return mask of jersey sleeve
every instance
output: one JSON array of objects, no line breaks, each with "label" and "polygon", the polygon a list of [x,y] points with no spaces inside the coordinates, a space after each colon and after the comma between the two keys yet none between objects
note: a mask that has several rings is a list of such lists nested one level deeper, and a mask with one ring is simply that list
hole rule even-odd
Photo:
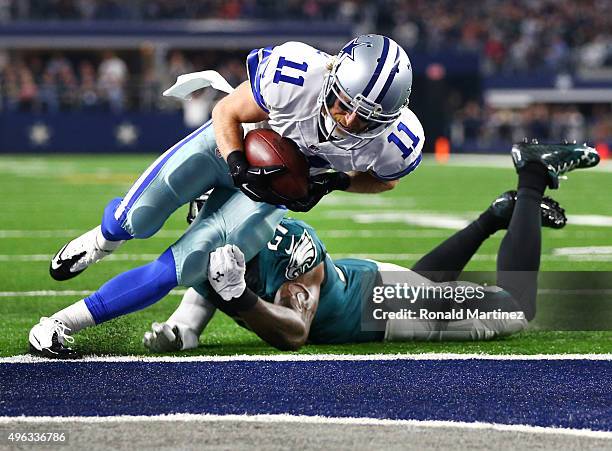
[{"label": "jersey sleeve", "polygon": [[322,242],[313,229],[301,221],[295,220],[284,220],[277,228],[274,237],[267,246],[268,257],[266,261],[271,270],[266,273],[276,275],[273,285],[280,286],[283,282],[294,280],[311,270],[324,260],[327,252]]},{"label": "jersey sleeve", "polygon": [[382,136],[381,144],[382,148],[372,166],[371,171],[377,178],[387,181],[399,179],[407,175],[416,169],[422,160],[422,151],[425,140],[424,131],[420,121],[412,111],[405,109],[401,116],[389,130],[385,132]]},{"label": "jersey sleeve", "polygon": [[321,71],[330,56],[308,45],[297,42],[289,42],[275,47],[268,47],[252,50],[247,58],[247,72],[254,99],[261,109],[272,116],[276,114],[283,115],[290,114],[294,117],[300,114],[305,104],[310,104],[311,97],[316,100],[322,86]]},{"label": "jersey sleeve", "polygon": [[274,47],[270,46],[264,48],[254,49],[250,52],[247,58],[247,74],[253,95],[256,102],[265,112],[269,113],[269,109],[261,92],[261,80],[264,74]]}]

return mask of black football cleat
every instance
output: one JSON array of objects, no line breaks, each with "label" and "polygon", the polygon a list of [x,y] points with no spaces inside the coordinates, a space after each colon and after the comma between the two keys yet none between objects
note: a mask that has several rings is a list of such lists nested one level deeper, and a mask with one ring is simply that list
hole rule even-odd
[{"label": "black football cleat", "polygon": [[599,155],[595,149],[585,144],[581,145],[565,143],[563,144],[539,144],[536,142],[524,142],[522,143],[514,144],[511,151],[514,164],[517,171],[524,167],[528,162],[535,162],[543,165],[548,171],[549,178],[548,183],[549,188],[556,189],[559,187],[559,178],[565,174],[575,169],[594,167],[599,163],[600,159]]},{"label": "black football cleat", "polygon": [[43,317],[38,324],[33,327],[29,334],[30,353],[34,355],[52,359],[77,359],[81,357],[80,353],[64,345],[66,342],[70,343],[74,342],[74,338],[67,334],[70,329],[57,319]]},{"label": "black football cleat", "polygon": [[[555,229],[561,229],[566,225],[567,221],[564,209],[560,206],[558,202],[547,196],[543,196],[540,207],[541,214],[542,226]],[[489,209],[494,215],[504,221],[504,228],[507,228],[511,219],[516,201],[517,195],[516,191],[512,190],[504,193],[494,200]]]}]

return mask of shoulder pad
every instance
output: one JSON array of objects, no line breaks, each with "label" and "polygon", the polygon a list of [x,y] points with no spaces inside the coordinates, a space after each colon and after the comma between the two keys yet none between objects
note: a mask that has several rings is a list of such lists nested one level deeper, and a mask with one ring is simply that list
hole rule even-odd
[{"label": "shoulder pad", "polygon": [[247,67],[252,91],[257,104],[270,115],[291,113],[296,119],[311,112],[309,107],[316,105],[316,101],[322,88],[324,74],[329,56],[308,45],[297,42],[289,42],[276,47],[269,47],[252,50],[247,59]]}]

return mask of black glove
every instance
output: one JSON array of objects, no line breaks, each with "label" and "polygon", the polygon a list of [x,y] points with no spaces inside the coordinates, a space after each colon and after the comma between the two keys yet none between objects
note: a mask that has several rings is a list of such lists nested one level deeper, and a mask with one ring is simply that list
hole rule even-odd
[{"label": "black glove", "polygon": [[237,187],[252,200],[260,202],[266,202],[272,204],[284,204],[287,200],[270,191],[269,186],[271,177],[287,172],[285,165],[267,166],[252,166],[248,163],[245,153],[240,150],[235,150],[228,155],[227,161],[234,184]]},{"label": "black glove", "polygon": [[290,210],[297,212],[306,212],[310,210],[326,195],[335,190],[346,190],[350,185],[350,177],[347,173],[341,172],[328,172],[311,177],[309,181],[309,192],[306,197],[298,200],[288,202],[286,205]]}]

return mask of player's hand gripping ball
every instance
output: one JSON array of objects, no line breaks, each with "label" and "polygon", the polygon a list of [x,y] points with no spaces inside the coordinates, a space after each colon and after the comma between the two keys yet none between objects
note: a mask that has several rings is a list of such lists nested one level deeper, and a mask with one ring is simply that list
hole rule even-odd
[{"label": "player's hand gripping ball", "polygon": [[303,198],[308,195],[309,175],[309,166],[305,157],[299,150],[296,144],[290,139],[281,137],[278,133],[269,129],[255,129],[246,134],[245,141],[245,152],[247,160],[252,169],[258,170],[265,175],[266,168],[282,167],[286,170],[271,174],[267,181],[267,189],[274,196],[278,198],[280,204]]}]

